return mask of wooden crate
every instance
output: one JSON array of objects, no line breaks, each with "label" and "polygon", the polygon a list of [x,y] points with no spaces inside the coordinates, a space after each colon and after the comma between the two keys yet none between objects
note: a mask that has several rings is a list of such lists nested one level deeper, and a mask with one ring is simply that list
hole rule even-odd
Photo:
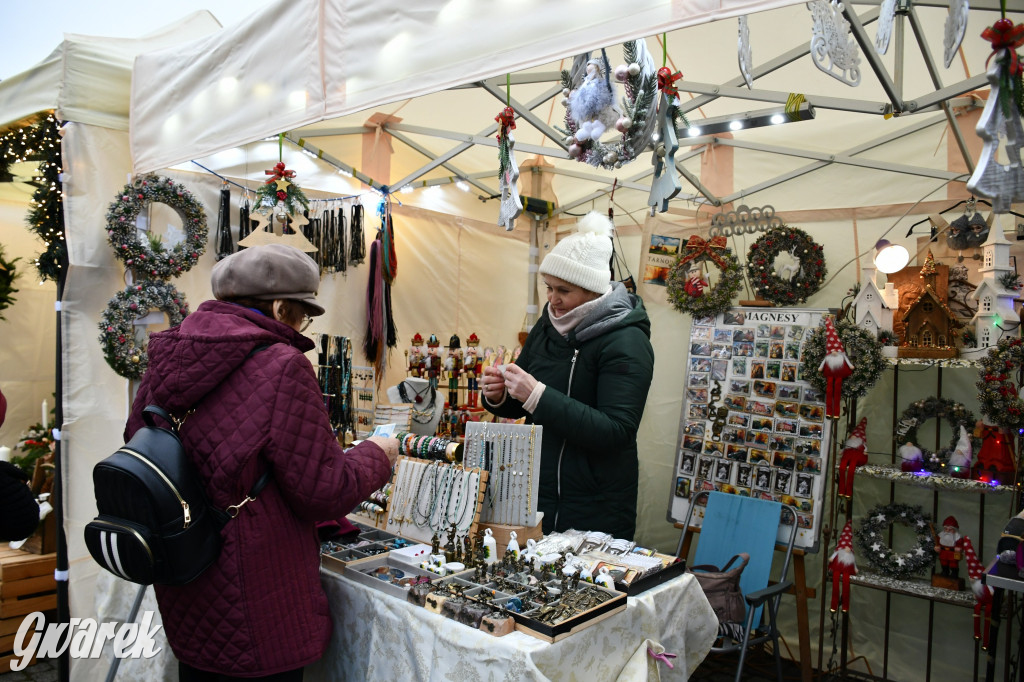
[{"label": "wooden crate", "polygon": [[0,549],[0,674],[10,672],[10,663],[17,658],[12,654],[16,634],[26,615],[36,611],[47,611],[57,609],[56,584],[54,576],[57,556],[53,553],[40,555],[12,549],[4,546]]}]

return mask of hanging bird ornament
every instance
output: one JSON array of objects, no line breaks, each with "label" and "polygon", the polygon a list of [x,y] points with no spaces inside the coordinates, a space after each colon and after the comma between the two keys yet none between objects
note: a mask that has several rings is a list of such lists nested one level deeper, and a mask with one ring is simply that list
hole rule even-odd
[{"label": "hanging bird ornament", "polygon": [[499,159],[499,182],[500,200],[498,225],[503,226],[508,232],[514,228],[515,219],[519,217],[524,209],[517,187],[520,173],[514,152],[515,140],[510,131],[515,129],[515,113],[511,106],[507,106],[494,118],[500,125],[498,137]]},{"label": "hanging bird ornament", "polygon": [[[979,161],[967,185],[967,189],[974,194],[990,199],[994,213],[1007,213],[1013,202],[1024,201],[1024,173],[1020,153],[1024,138],[1021,116],[1023,64],[1015,50],[1024,43],[1024,24],[1015,26],[1011,20],[1002,18],[984,31],[981,35],[992,43],[993,51],[989,58],[992,63],[987,73],[991,91],[975,131],[984,141]],[[999,146],[1004,148],[1008,164],[998,163]]]}]

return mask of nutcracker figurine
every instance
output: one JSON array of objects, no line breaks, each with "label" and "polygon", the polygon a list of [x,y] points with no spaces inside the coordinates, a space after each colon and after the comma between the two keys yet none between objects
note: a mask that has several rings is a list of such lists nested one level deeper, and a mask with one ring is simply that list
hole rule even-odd
[{"label": "nutcracker figurine", "polygon": [[439,342],[435,334],[431,334],[427,342],[427,353],[424,359],[424,369],[421,375],[427,378],[432,389],[437,389],[439,376],[441,371],[441,359],[439,353]]},{"label": "nutcracker figurine", "polygon": [[467,405],[471,408],[477,408],[479,405],[479,379],[483,370],[483,362],[478,354],[479,338],[474,332],[467,338],[467,346],[464,357],[463,365],[467,382]]},{"label": "nutcracker figurine", "polygon": [[461,342],[457,334],[453,334],[450,339],[445,358],[444,366],[448,382],[448,404],[454,410],[459,404],[458,397],[459,379],[463,368]]},{"label": "nutcracker figurine", "polygon": [[411,340],[411,346],[406,350],[407,362],[407,375],[411,377],[420,377],[424,362],[423,345],[424,341],[422,336],[417,332]]}]

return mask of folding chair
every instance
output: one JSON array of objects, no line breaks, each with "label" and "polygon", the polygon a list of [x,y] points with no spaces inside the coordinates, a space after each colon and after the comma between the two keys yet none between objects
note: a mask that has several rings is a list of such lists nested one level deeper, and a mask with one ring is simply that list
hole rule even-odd
[{"label": "folding chair", "polygon": [[[740,587],[746,603],[746,619],[739,632],[735,624],[720,623],[719,636],[711,650],[712,653],[729,653],[740,651],[735,680],[740,682],[747,652],[750,647],[772,641],[778,681],[783,679],[777,616],[781,595],[791,587],[792,581],[787,578],[794,543],[797,535],[796,510],[791,506],[776,502],[711,491],[701,491],[693,495],[677,551],[679,556],[691,531],[691,517],[699,499],[706,496],[707,503],[699,533],[700,537],[691,566],[706,564],[722,567],[737,553],[745,552],[751,557],[741,576]],[[770,586],[769,581],[777,544],[784,550],[779,583]],[[754,623],[760,624],[755,630]]]}]

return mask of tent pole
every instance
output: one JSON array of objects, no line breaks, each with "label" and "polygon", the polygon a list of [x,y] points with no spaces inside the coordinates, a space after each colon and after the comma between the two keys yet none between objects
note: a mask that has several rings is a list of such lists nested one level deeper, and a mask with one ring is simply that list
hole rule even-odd
[{"label": "tent pole", "polygon": [[[55,577],[57,590],[57,622],[61,624],[70,624],[68,560],[67,542],[64,525],[65,519],[64,490],[64,461],[61,429],[63,424],[62,300],[68,264],[58,270],[57,278],[56,315],[56,348],[55,377],[56,381],[55,400],[55,428],[60,436],[54,439],[54,492],[51,496],[56,517],[56,528],[57,536]],[[65,682],[69,681],[70,647],[64,647],[57,661],[58,681]]]}]

